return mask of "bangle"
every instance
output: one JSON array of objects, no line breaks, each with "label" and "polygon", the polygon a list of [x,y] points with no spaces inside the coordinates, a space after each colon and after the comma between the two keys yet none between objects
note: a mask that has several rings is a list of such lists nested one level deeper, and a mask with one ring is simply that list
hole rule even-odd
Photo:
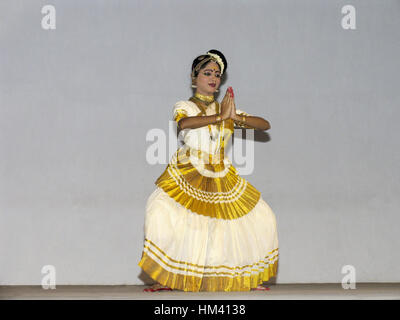
[{"label": "bangle", "polygon": [[216,117],[216,122],[222,121],[220,120],[222,119],[220,115],[218,114]]},{"label": "bangle", "polygon": [[247,126],[245,122],[246,120],[246,116],[242,114],[242,116],[241,114],[238,118],[238,120],[236,120],[237,125],[242,128],[246,128],[246,126]]}]

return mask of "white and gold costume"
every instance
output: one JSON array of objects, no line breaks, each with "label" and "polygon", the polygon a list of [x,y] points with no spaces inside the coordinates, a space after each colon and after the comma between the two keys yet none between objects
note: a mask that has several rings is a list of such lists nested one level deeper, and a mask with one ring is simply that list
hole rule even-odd
[{"label": "white and gold costume", "polygon": [[[139,266],[157,282],[173,289],[188,291],[247,291],[276,275],[278,258],[278,244],[276,218],[270,206],[263,200],[259,191],[246,180],[238,175],[236,169],[224,153],[224,149],[233,132],[234,121],[230,119],[217,124],[193,129],[182,129],[184,145],[178,149],[161,175],[155,182],[157,187],[147,200],[145,223],[145,239],[143,251]],[[183,117],[215,114],[220,112],[220,105],[216,100],[205,108],[192,97],[189,101],[178,101],[173,108],[174,121],[178,122]],[[237,109],[238,114],[250,115]]]}]

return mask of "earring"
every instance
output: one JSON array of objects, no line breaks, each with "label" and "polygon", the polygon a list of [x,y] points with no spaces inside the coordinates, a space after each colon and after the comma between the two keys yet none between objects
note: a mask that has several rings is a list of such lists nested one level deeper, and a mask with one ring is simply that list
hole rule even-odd
[{"label": "earring", "polygon": [[197,88],[197,86],[198,85],[194,84],[195,77],[192,77],[192,83],[191,87],[193,88]]},{"label": "earring", "polygon": [[218,89],[214,92],[219,92],[219,89]]}]

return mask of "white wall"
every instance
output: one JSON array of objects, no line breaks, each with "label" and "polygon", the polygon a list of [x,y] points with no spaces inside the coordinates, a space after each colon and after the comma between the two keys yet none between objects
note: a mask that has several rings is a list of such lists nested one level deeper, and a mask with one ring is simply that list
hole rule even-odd
[{"label": "white wall", "polygon": [[[0,2],[0,284],[41,284],[43,265],[55,265],[58,284],[141,284],[145,279],[137,265],[141,256],[146,199],[155,187],[154,182],[167,164],[150,165],[144,156],[151,142],[146,141],[146,134],[155,127],[167,131],[174,102],[191,97],[190,69],[193,58],[213,48],[222,51],[228,60],[227,80],[221,90],[233,85],[236,95],[236,107],[271,121],[271,131],[256,136],[254,172],[244,177],[258,189],[277,215],[280,259],[277,283],[342,282],[341,267],[348,264],[356,267],[357,282],[395,282],[400,280],[398,240],[400,175],[399,130],[400,10],[399,1],[281,1],[114,1],[50,1],[56,8],[57,30],[43,30],[41,9],[48,1],[24,1],[9,0]],[[341,7],[347,4],[353,4],[357,11],[357,30],[344,30],[341,26]]]}]

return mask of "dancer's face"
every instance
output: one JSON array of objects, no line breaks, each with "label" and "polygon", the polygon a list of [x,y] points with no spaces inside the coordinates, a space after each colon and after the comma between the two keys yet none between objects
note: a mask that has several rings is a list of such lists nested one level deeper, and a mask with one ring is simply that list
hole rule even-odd
[{"label": "dancer's face", "polygon": [[[200,70],[198,75],[196,79],[197,90],[196,91],[201,94],[206,95],[213,95],[220,85],[221,79],[221,74],[219,66],[216,62],[210,61],[204,68]],[[213,83],[216,86],[212,86]]]}]

